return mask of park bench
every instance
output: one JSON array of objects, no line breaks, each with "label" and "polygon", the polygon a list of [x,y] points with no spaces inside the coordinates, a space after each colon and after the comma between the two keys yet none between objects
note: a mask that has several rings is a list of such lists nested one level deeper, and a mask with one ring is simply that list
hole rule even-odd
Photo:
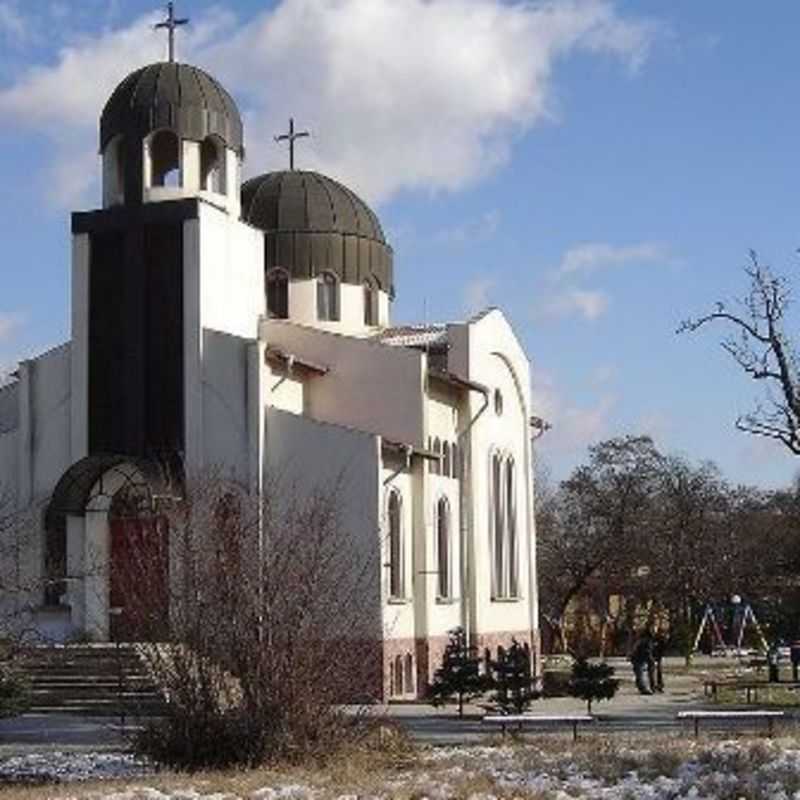
[{"label": "park bench", "polygon": [[522,731],[523,727],[530,725],[571,725],[573,730],[573,741],[577,741],[577,734],[578,726],[582,724],[591,724],[597,720],[594,716],[586,714],[568,714],[558,715],[548,714],[498,715],[487,715],[482,718],[482,723],[487,725],[500,727],[504,736],[509,727]]},{"label": "park bench", "polygon": [[787,682],[743,681],[739,679],[705,679],[704,684],[704,695],[712,698],[715,702],[718,698],[718,689],[744,690],[746,703],[758,702],[758,694],[760,690],[769,690],[777,688],[793,691],[800,689],[800,682]]},{"label": "park bench", "polygon": [[682,711],[677,713],[676,717],[679,721],[688,720],[693,721],[695,737],[699,736],[699,726],[701,721],[709,721],[718,720],[722,721],[749,720],[766,720],[768,724],[769,737],[773,735],[774,720],[784,718],[785,714],[783,711],[771,710],[761,710],[759,711]]}]

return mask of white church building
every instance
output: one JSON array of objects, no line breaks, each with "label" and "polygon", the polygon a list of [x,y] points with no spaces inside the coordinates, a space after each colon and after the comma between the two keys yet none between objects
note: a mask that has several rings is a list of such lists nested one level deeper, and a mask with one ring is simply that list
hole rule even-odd
[{"label": "white church building", "polygon": [[62,346],[19,364],[12,380],[0,388],[0,487],[18,511],[35,514],[42,527],[26,566],[37,589],[29,600],[32,617],[41,634],[62,641],[77,637],[110,640],[109,571],[89,575],[83,570],[89,551],[116,558],[108,510],[91,505],[99,487],[123,463],[147,482],[165,462],[180,464],[184,475],[215,467],[257,497],[271,469],[287,467],[311,482],[347,472],[346,517],[358,538],[379,552],[385,698],[421,697],[440,660],[450,629],[462,625],[482,652],[508,645],[513,637],[529,647],[538,670],[538,619],[533,506],[530,363],[503,312],[492,308],[468,320],[443,324],[393,326],[394,256],[375,213],[349,188],[320,173],[290,169],[241,181],[244,145],[242,119],[232,98],[214,78],[191,65],[163,62],[140,68],[120,83],[107,102],[100,121],[103,208],[72,214],[71,339]]}]

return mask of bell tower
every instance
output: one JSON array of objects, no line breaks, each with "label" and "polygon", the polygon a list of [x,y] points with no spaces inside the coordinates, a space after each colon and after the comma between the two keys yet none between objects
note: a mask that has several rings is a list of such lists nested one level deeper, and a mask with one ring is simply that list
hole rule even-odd
[{"label": "bell tower", "polygon": [[[169,61],[146,65],[127,76],[111,94],[100,119],[100,152],[102,160],[102,208],[73,214],[72,460],[103,453],[136,457],[184,455],[201,410],[188,408],[202,383],[202,339],[204,326],[239,334],[255,329],[263,300],[262,252],[240,220],[240,172],[244,154],[242,121],[234,100],[215,79],[198,67]],[[249,261],[259,264],[258,270],[249,270]],[[179,24],[172,13],[168,22]]]}]

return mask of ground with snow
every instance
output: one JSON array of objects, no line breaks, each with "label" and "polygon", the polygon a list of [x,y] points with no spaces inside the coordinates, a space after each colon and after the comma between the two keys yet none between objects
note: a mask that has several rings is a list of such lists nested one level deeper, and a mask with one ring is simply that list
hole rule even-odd
[{"label": "ground with snow", "polygon": [[[346,760],[323,769],[185,776],[158,773],[150,766],[125,753],[65,753],[29,754],[6,759],[0,763],[0,782],[28,783],[28,789],[6,787],[3,792],[26,798],[90,798],[97,800],[196,800],[247,798],[251,800],[355,800],[359,798],[411,798],[488,800],[494,798],[639,800],[739,800],[800,800],[800,746],[794,739],[697,742],[674,739],[646,743],[595,736],[575,746],[556,736],[513,745],[410,749],[391,759],[376,753],[356,756],[357,765]],[[45,781],[61,784],[43,787]]]}]

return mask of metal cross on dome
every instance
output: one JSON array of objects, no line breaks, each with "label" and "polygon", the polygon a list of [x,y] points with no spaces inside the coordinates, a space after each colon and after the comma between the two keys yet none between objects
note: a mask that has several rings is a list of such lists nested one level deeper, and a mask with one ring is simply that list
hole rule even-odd
[{"label": "metal cross on dome", "polygon": [[295,132],[294,125],[294,119],[290,117],[289,124],[289,133],[278,135],[274,137],[276,142],[289,141],[290,170],[294,171],[294,144],[296,139],[306,137],[310,137],[310,132],[304,131]]},{"label": "metal cross on dome", "polygon": [[189,18],[183,18],[179,19],[175,17],[173,2],[167,2],[167,18],[164,22],[159,23],[154,26],[156,30],[163,29],[168,29],[169,55],[169,62],[172,63],[175,61],[175,32],[178,27],[183,26],[189,23]]}]

